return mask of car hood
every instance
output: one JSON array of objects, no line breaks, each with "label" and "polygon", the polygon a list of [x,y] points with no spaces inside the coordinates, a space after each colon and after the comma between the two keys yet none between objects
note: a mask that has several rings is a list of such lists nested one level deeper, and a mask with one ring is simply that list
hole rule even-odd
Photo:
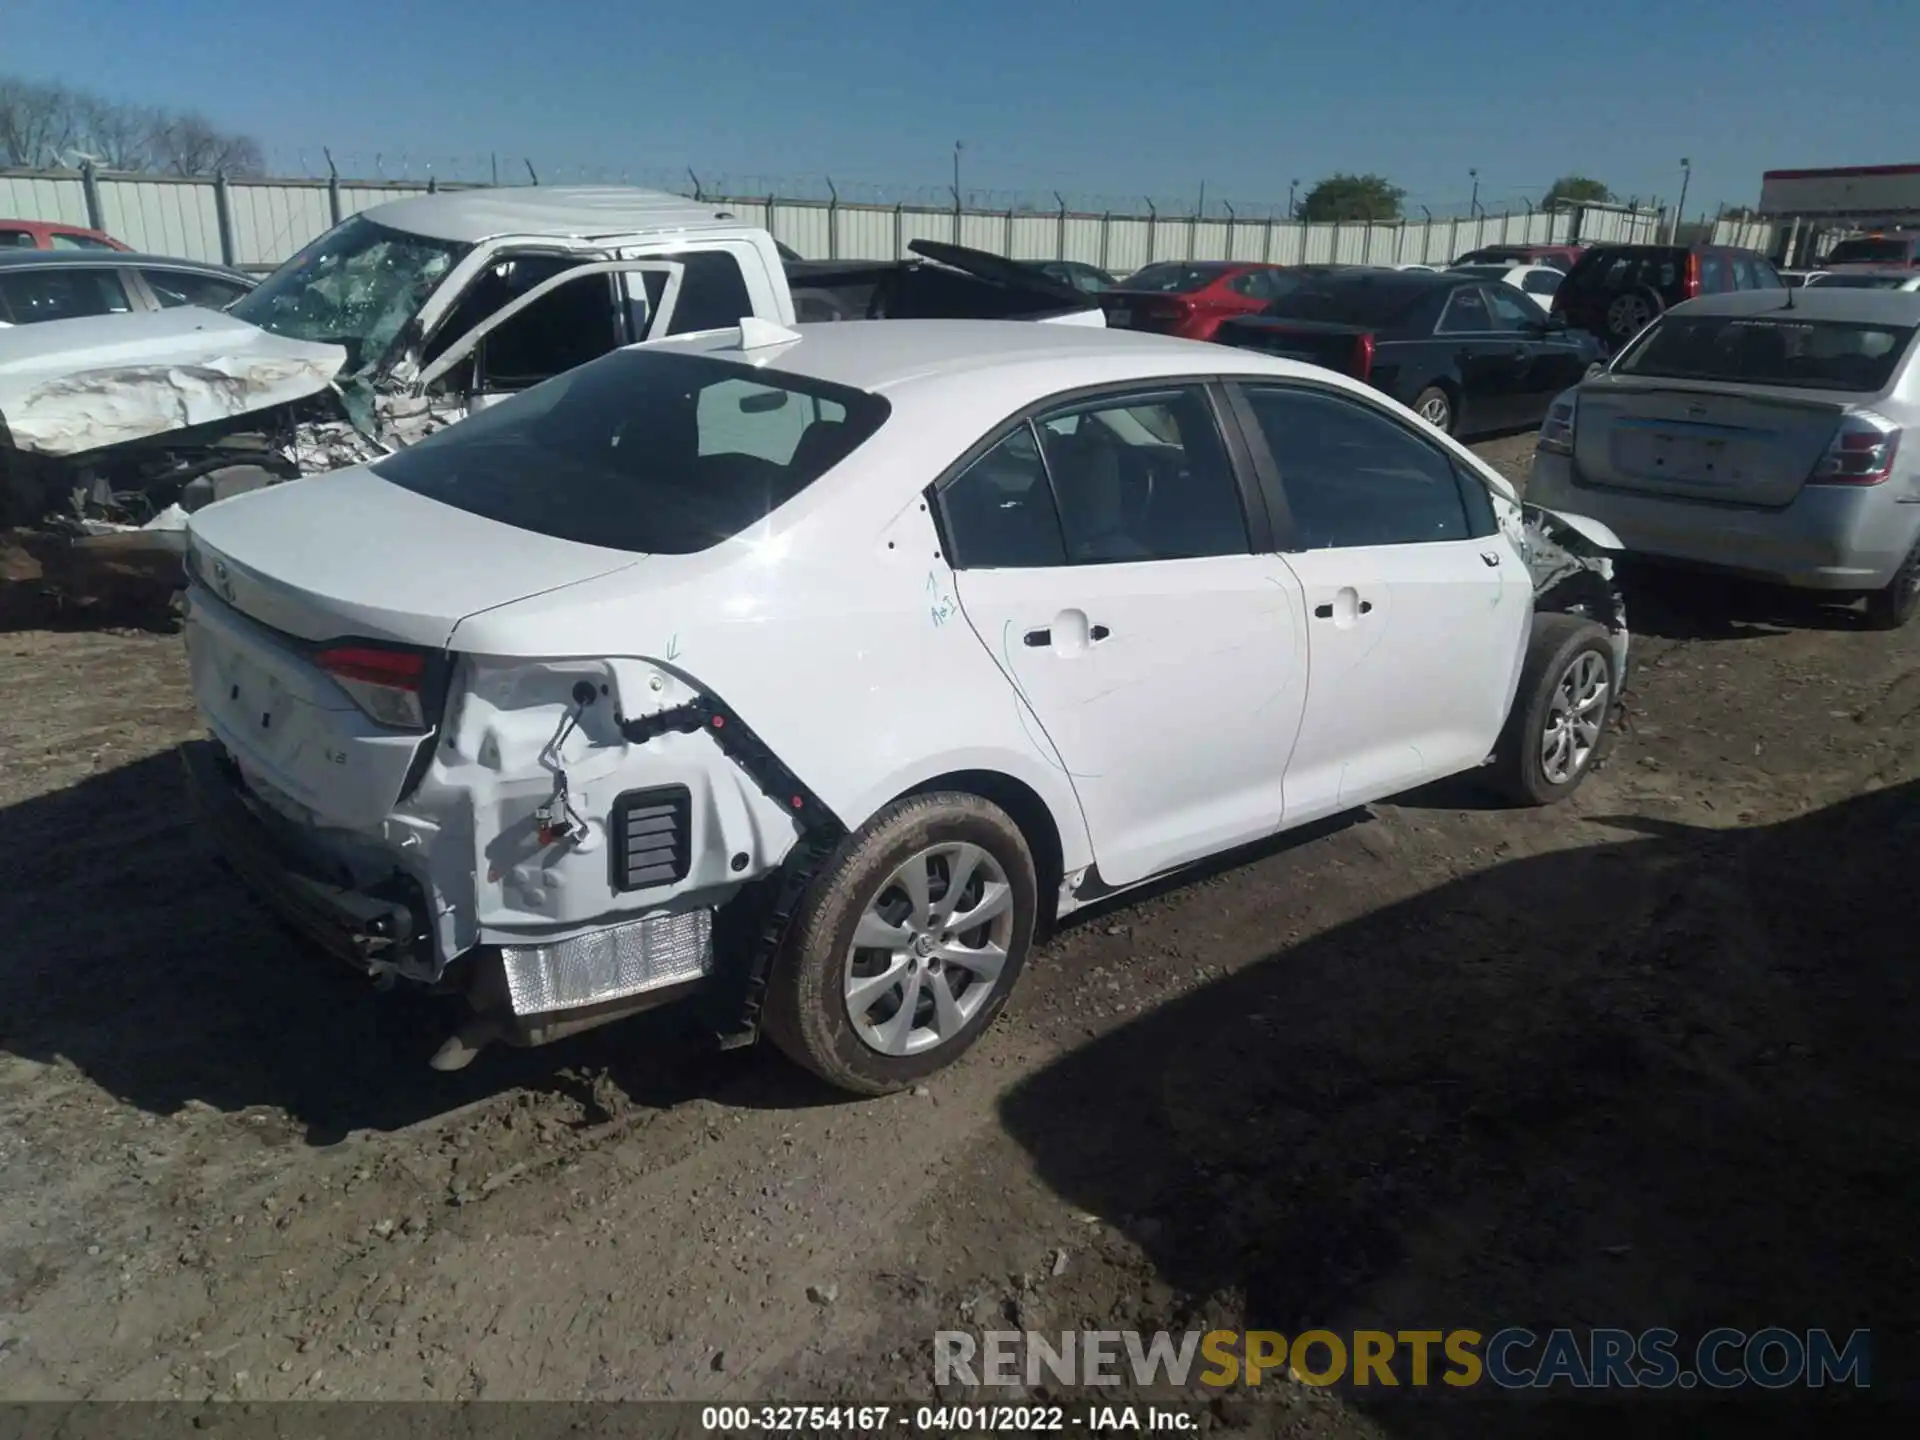
[{"label": "car hood", "polygon": [[53,456],[73,455],[270,408],[324,391],[348,359],[344,347],[278,337],[227,314],[195,307],[52,321],[12,327],[0,333],[0,434],[17,449]]},{"label": "car hood", "polygon": [[188,518],[188,572],[234,607],[272,629],[313,641],[349,635],[443,648],[459,622],[476,614],[642,563],[642,555],[543,536],[472,514],[394,485],[366,466],[358,466],[236,496],[197,510]]}]

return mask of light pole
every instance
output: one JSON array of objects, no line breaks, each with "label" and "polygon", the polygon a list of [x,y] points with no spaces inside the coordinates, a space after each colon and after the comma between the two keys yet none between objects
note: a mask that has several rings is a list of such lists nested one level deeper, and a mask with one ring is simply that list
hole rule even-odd
[{"label": "light pole", "polygon": [[1680,162],[1683,170],[1682,185],[1669,236],[1669,244],[1677,243],[1677,230],[1683,216],[1688,185],[1690,181],[1690,158],[1682,157]]},{"label": "light pole", "polygon": [[1300,182],[1298,178],[1290,180],[1289,191],[1288,218],[1293,220],[1297,213],[1295,197]]},{"label": "light pole", "polygon": [[1478,173],[1477,168],[1470,168],[1468,173],[1472,181],[1472,192],[1470,200],[1470,213],[1477,217],[1479,212],[1477,200],[1478,188]]},{"label": "light pole", "polygon": [[961,207],[960,174],[960,163],[961,153],[964,147],[964,142],[956,140],[954,144],[952,161],[953,169],[953,187],[954,203],[957,211]]}]

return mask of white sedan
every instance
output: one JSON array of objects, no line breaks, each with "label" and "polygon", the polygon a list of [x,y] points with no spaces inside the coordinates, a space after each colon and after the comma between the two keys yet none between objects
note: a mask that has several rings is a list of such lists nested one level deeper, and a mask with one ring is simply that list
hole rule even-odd
[{"label": "white sedan", "polygon": [[761,1032],[831,1083],[865,1094],[906,1086],[963,1053],[1006,1001],[1035,935],[1074,909],[1257,839],[1481,765],[1523,804],[1568,796],[1595,763],[1623,680],[1627,639],[1601,527],[1524,508],[1499,474],[1379,392],[1315,366],[1175,338],[1010,322],[892,321],[782,328],[750,320],[739,329],[608,354],[376,463],[220,501],[190,517],[188,634],[195,693],[210,738],[187,748],[196,793],[228,864],[311,937],[367,972],[465,996],[471,1012],[434,1061],[462,1065],[489,1039],[532,1044],[671,999],[697,1000],[734,1044]]},{"label": "white sedan", "polygon": [[1471,274],[1480,278],[1500,281],[1522,291],[1544,312],[1550,312],[1555,293],[1567,277],[1567,272],[1551,266],[1522,264],[1476,263],[1450,267],[1449,273]]}]

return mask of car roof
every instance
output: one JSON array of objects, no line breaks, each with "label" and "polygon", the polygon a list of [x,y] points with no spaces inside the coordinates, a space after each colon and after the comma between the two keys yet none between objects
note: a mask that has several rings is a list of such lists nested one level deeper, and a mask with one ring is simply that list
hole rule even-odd
[{"label": "car roof", "polygon": [[738,331],[722,331],[649,344],[648,350],[687,350],[737,360],[866,391],[895,393],[931,382],[1021,367],[1043,372],[1046,378],[1035,387],[1035,397],[1110,378],[1121,380],[1238,372],[1325,379],[1325,369],[1231,347],[1144,332],[1021,320],[876,320],[806,324],[792,328],[799,340],[742,352]]},{"label": "car roof", "polygon": [[1719,293],[1692,299],[1668,312],[1695,315],[1747,316],[1780,312],[1806,319],[1823,319],[1845,322],[1920,325],[1920,292],[1815,286],[1789,289],[1769,289]]},{"label": "car roof", "polygon": [[664,229],[702,229],[739,220],[727,208],[660,191],[616,186],[521,186],[444,191],[388,202],[360,212],[372,220],[408,232],[456,242],[474,243],[505,235],[584,239]]},{"label": "car roof", "polygon": [[108,251],[2,249],[0,253],[0,269],[126,267],[171,268],[252,281],[255,277],[219,264],[189,259],[132,252]]}]

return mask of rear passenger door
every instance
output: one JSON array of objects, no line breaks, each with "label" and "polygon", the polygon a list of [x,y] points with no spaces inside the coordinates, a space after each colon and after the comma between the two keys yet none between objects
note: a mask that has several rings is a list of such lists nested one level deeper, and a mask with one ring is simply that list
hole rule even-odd
[{"label": "rear passenger door", "polygon": [[1266,515],[1244,455],[1219,424],[1217,392],[1199,381],[1119,390],[1059,402],[1013,424],[938,490],[938,504],[960,611],[1002,669],[1071,779],[1088,825],[1102,881],[1124,885],[1274,831],[1282,821],[1282,778],[1306,694],[1305,627],[1292,574],[1271,548]]},{"label": "rear passenger door", "polygon": [[1505,719],[1532,610],[1532,586],[1525,564],[1499,531],[1487,491],[1437,441],[1359,397],[1307,384],[1244,382],[1238,391],[1256,457],[1285,498],[1284,555],[1302,588],[1312,680],[1283,788],[1286,820],[1293,825],[1378,799],[1478,764],[1491,752]]}]

